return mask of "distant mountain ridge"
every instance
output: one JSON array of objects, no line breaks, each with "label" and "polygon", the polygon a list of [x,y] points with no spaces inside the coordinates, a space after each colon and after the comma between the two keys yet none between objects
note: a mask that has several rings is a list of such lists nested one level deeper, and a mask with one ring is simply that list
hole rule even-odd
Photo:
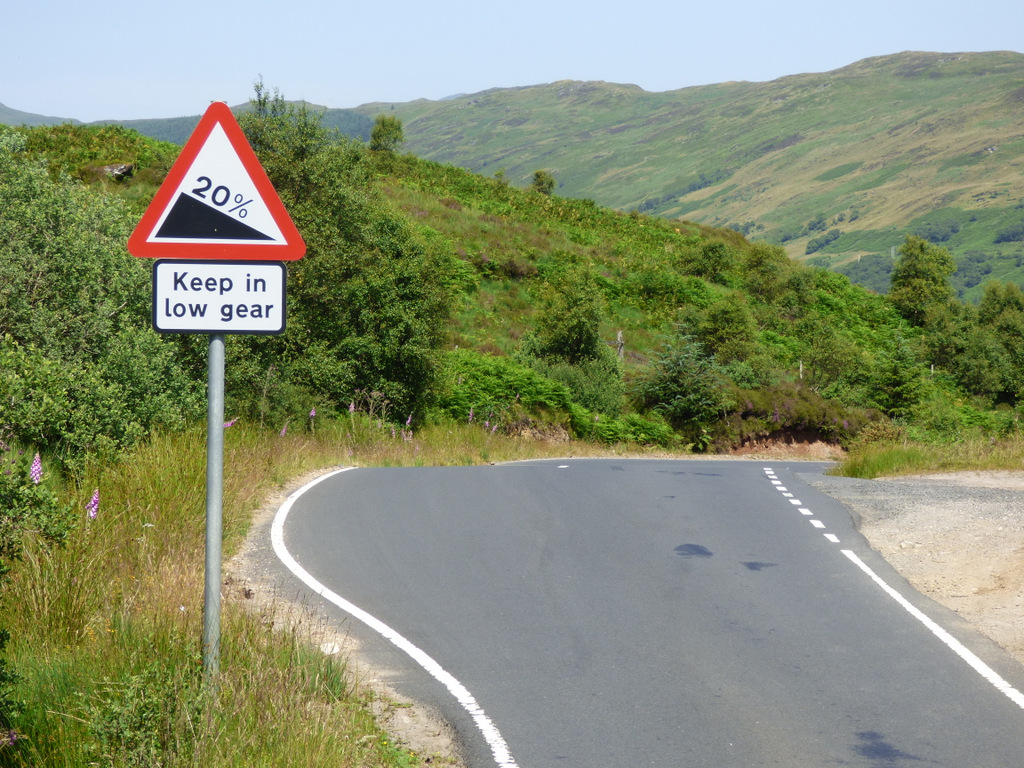
[{"label": "distant mountain ridge", "polygon": [[[908,52],[866,59],[830,72],[794,75],[763,83],[732,82],[654,93],[634,85],[571,81],[490,90],[433,101],[365,104],[353,110],[325,110],[325,122],[366,139],[375,116],[385,112],[403,120],[406,149],[421,157],[449,163],[525,186],[538,168],[552,172],[558,183],[557,194],[593,199],[601,205],[737,229],[750,237],[783,244],[791,256],[842,271],[871,288],[886,290],[893,251],[907,234],[919,234],[950,248],[962,266],[955,283],[963,295],[977,295],[986,276],[1024,284],[1024,55],[1014,52],[962,53]],[[191,129],[184,117],[171,133],[171,121],[134,121],[123,123],[152,136],[181,143]]]},{"label": "distant mountain ridge", "polygon": [[[121,125],[153,138],[181,145],[185,143],[200,120],[199,114],[190,116],[129,120],[102,120],[90,122],[84,125]],[[309,104],[310,108],[323,113],[323,125],[337,129],[347,136],[368,140],[374,119],[352,109],[335,109]],[[0,124],[36,126],[55,125],[66,123],[81,125],[81,121],[69,118],[51,117],[20,111],[0,104]],[[231,107],[236,114],[250,108],[247,103]]]},{"label": "distant mountain ridge", "polygon": [[4,104],[0,104],[0,124],[12,125],[16,126],[21,125],[33,126],[50,125],[58,125],[64,123],[80,124],[80,121],[69,118],[46,116],[22,111],[8,107]]}]

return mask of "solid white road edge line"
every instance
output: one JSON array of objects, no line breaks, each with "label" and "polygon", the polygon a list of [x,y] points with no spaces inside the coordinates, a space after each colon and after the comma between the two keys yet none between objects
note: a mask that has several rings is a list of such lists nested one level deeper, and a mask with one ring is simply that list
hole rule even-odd
[{"label": "solid white road edge line", "polygon": [[900,605],[966,662],[985,679],[1024,710],[1024,696],[968,649],[934,621],[916,607],[883,580],[852,551],[844,549],[840,551],[864,572]]},{"label": "solid white road edge line", "polygon": [[354,467],[346,467],[332,472],[314,480],[292,493],[281,506],[275,516],[271,531],[271,538],[274,551],[283,564],[297,577],[318,595],[334,604],[378,633],[404,652],[432,676],[444,685],[473,719],[490,748],[498,768],[519,768],[511,755],[507,744],[496,727],[466,688],[431,657],[392,628],[327,588],[310,575],[290,554],[284,545],[284,524],[292,506],[304,493],[317,484]]}]

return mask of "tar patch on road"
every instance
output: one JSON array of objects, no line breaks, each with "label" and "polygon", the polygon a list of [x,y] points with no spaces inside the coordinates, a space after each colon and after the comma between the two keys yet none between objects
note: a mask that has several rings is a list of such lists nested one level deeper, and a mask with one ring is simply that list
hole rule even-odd
[{"label": "tar patch on road", "polygon": [[676,547],[674,551],[680,556],[688,558],[693,557],[712,557],[713,553],[708,549],[700,544],[683,544]]}]

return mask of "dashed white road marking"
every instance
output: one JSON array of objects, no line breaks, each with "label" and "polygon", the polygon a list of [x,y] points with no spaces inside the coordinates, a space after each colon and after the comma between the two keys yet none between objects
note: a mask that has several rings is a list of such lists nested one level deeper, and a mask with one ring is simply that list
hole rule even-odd
[{"label": "dashed white road marking", "polygon": [[1024,695],[1012,686],[949,633],[911,603],[882,579],[852,551],[844,549],[840,551],[866,574],[903,608],[921,623],[984,678],[1021,708],[1024,709]]},{"label": "dashed white road marking", "polygon": [[460,682],[431,657],[385,623],[349,602],[320,583],[299,564],[288,551],[284,543],[284,524],[292,506],[304,493],[317,484],[352,467],[334,471],[311,482],[291,494],[282,505],[276,514],[272,525],[271,538],[274,551],[283,564],[315,593],[334,604],[378,633],[404,652],[433,677],[444,685],[473,719],[488,745],[498,768],[518,768],[502,735],[471,694]]},{"label": "dashed white road marking", "polygon": [[[874,581],[893,599],[996,688],[1024,710],[1024,694],[1013,687],[954,637],[912,604],[882,579],[851,550],[841,549],[843,554]],[[825,523],[817,519],[808,520],[815,528],[822,529],[826,528]],[[824,537],[832,543],[839,543],[839,538],[834,534],[825,532]],[[805,516],[812,516],[812,510],[800,506],[799,511]],[[767,477],[772,478],[776,476],[772,468],[763,468]],[[790,502],[798,506],[802,503],[790,497]],[[786,490],[777,485],[777,490]],[[782,496],[793,496],[785,492]]]}]

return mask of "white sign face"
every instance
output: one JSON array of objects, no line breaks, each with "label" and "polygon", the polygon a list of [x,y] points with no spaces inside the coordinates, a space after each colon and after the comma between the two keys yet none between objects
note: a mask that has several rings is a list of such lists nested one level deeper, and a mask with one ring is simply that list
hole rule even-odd
[{"label": "white sign face", "polygon": [[215,126],[173,194],[174,203],[163,212],[147,241],[183,244],[208,243],[260,244],[281,245],[285,243],[284,237],[251,177],[234,150],[222,126]]},{"label": "white sign face", "polygon": [[156,331],[166,333],[247,334],[281,334],[285,328],[286,306],[286,272],[284,264],[276,262],[230,262],[159,260],[153,266],[153,326]]}]

